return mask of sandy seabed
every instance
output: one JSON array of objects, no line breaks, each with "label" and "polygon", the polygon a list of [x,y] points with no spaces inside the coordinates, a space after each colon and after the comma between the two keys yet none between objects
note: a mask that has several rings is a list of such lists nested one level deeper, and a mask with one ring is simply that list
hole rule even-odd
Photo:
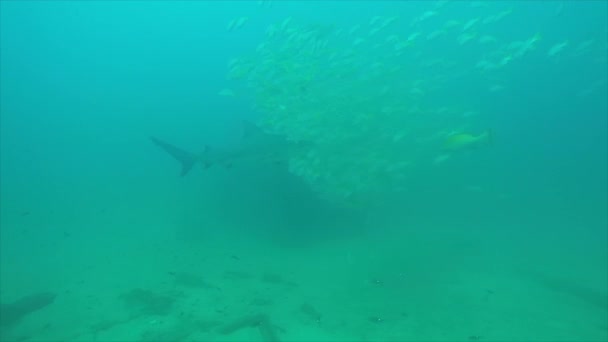
[{"label": "sandy seabed", "polygon": [[[126,208],[74,210],[80,214],[69,219],[56,213],[46,217],[34,209],[27,213],[5,207],[2,228],[1,291],[3,303],[11,303],[24,296],[47,291],[57,295],[52,303],[25,315],[16,323],[2,327],[2,341],[478,341],[608,341],[608,305],[602,277],[606,276],[601,255],[562,259],[554,257],[567,252],[561,244],[538,245],[514,234],[490,235],[487,229],[454,230],[439,226],[420,227],[415,224],[395,229],[379,227],[347,236],[289,245],[265,235],[255,234],[255,227],[250,227],[248,232],[207,222],[196,237],[177,233],[189,218],[175,220],[175,216],[154,209],[147,215]],[[189,225],[201,225],[194,219]]]}]

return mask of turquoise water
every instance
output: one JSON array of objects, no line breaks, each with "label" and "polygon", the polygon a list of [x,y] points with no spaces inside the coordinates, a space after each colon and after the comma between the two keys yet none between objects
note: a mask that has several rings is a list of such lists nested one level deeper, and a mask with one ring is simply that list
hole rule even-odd
[{"label": "turquoise water", "polygon": [[[506,2],[425,1],[421,2],[293,2],[271,1],[211,2],[50,2],[0,1],[0,341],[608,341],[608,4],[602,1]],[[195,165],[180,178],[180,161]],[[160,148],[149,139],[152,135],[166,144]],[[251,134],[244,120],[257,126]]]}]

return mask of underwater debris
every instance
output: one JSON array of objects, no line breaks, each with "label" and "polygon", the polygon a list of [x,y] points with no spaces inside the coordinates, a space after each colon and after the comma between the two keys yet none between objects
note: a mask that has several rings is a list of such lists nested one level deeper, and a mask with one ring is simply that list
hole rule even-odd
[{"label": "underwater debris", "polygon": [[245,272],[239,271],[228,271],[224,272],[223,277],[224,279],[233,280],[247,280],[253,278],[253,275],[250,274]]},{"label": "underwater debris", "polygon": [[193,288],[206,289],[210,289],[221,290],[219,287],[206,281],[200,276],[188,273],[180,272],[171,272],[170,274],[174,276],[174,278],[176,285]]},{"label": "underwater debris", "polygon": [[137,288],[121,295],[119,297],[124,303],[127,308],[130,312],[132,316],[147,315],[158,315],[163,316],[169,314],[175,301],[175,298],[159,294],[143,289]]},{"label": "underwater debris", "polygon": [[370,280],[370,283],[376,286],[384,286],[384,284],[385,284],[383,280],[376,278],[374,278]]},{"label": "underwater debris", "polygon": [[305,303],[300,306],[300,311],[306,316],[315,322],[315,323],[320,324],[321,322],[322,315],[311,305],[307,303]]},{"label": "underwater debris", "polygon": [[242,317],[231,322],[225,325],[219,329],[219,333],[226,335],[231,334],[241,329],[246,328],[254,327],[260,324],[262,321],[267,320],[267,316],[263,314],[258,314],[254,315]]},{"label": "underwater debris", "polygon": [[260,281],[264,282],[265,283],[277,285],[282,285],[286,287],[291,288],[298,287],[298,284],[293,281],[283,278],[280,274],[268,273],[263,273],[260,277]]},{"label": "underwater debris", "polygon": [[266,283],[277,284],[281,284],[285,282],[283,278],[280,275],[271,273],[264,273],[261,277],[261,281],[262,281]]},{"label": "underwater debris", "polygon": [[140,337],[140,341],[145,342],[168,341],[182,341],[195,332],[201,328],[196,322],[187,320],[181,320],[170,326],[163,326],[157,327],[144,331]]},{"label": "underwater debris", "polygon": [[273,304],[273,300],[266,298],[255,298],[250,301],[250,305],[255,306],[268,306]]},{"label": "underwater debris", "polygon": [[373,323],[380,323],[384,322],[384,319],[378,316],[370,316],[369,318],[368,316],[368,321],[369,321]]},{"label": "underwater debris", "polygon": [[232,322],[227,324],[218,330],[221,334],[226,335],[231,334],[242,329],[249,328],[253,328],[257,327],[260,334],[264,342],[278,342],[279,340],[278,336],[269,319],[266,314],[255,314],[257,315],[246,316],[238,319]]},{"label": "underwater debris", "polygon": [[[98,334],[106,331],[123,324],[129,323],[134,318],[128,318],[124,319],[106,319],[90,326],[89,330],[93,336],[96,341]],[[74,340],[78,340],[75,337]],[[73,340],[71,339],[65,339],[68,340]]]}]

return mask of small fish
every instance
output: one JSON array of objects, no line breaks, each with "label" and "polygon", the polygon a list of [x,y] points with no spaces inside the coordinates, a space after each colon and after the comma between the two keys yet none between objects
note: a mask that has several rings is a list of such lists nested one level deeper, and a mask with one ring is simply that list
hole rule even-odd
[{"label": "small fish", "polygon": [[483,1],[474,1],[469,4],[469,6],[472,8],[478,8],[485,7],[489,4]]},{"label": "small fish", "polygon": [[402,140],[405,135],[404,133],[399,133],[395,134],[392,138],[392,140],[395,144],[396,143]]},{"label": "small fish", "polygon": [[234,27],[235,30],[239,29],[247,22],[249,18],[247,17],[241,17],[235,22]]},{"label": "small fish", "polygon": [[430,10],[432,11],[427,11],[423,13],[418,17],[413,20],[412,21],[412,25],[415,25],[420,23],[438,14],[436,13],[438,12]]},{"label": "small fish", "polygon": [[280,25],[280,30],[285,30],[289,27],[288,26],[292,20],[292,17],[287,17],[289,18],[284,19]]},{"label": "small fish", "polygon": [[439,165],[441,164],[450,158],[450,155],[448,154],[441,154],[433,159],[433,164],[435,165]]},{"label": "small fish", "polygon": [[399,17],[389,17],[388,19],[387,17],[381,25],[382,28],[384,28],[390,25],[395,22],[398,18]]},{"label": "small fish", "polygon": [[497,21],[497,17],[496,15],[492,15],[487,17],[482,20],[482,24],[489,24],[494,22]]},{"label": "small fish", "polygon": [[239,17],[241,18],[234,19],[229,22],[227,26],[227,30],[229,31],[233,31],[241,28],[245,23],[248,19],[248,17]]},{"label": "small fish", "polygon": [[359,30],[360,26],[361,25],[356,25],[352,27],[351,28],[348,32],[349,35],[353,35],[355,32]]},{"label": "small fish", "polygon": [[445,139],[444,144],[444,149],[454,151],[467,149],[488,144],[492,142],[491,132],[487,130],[479,135],[473,135],[469,133],[455,133],[450,135]]},{"label": "small fish", "polygon": [[449,20],[444,24],[444,28],[451,28],[460,25],[460,22],[456,20]]},{"label": "small fish", "polygon": [[355,46],[359,45],[364,42],[365,42],[365,39],[363,38],[357,38],[353,41],[352,45]]},{"label": "small fish", "polygon": [[436,15],[437,13],[436,11],[430,10],[425,12],[418,18],[419,23],[420,22],[426,20]]},{"label": "small fish", "polygon": [[479,18],[475,18],[470,20],[466,23],[465,23],[462,29],[462,31],[466,31],[467,30],[477,23],[479,20]]},{"label": "small fish", "polygon": [[466,112],[465,112],[461,115],[465,118],[475,117],[476,116],[480,114],[476,111],[468,111]]},{"label": "small fish", "polygon": [[414,87],[408,92],[412,95],[416,96],[420,96],[425,94],[425,91],[420,88],[416,87]]},{"label": "small fish", "polygon": [[496,68],[496,65],[493,63],[484,59],[484,60],[479,61],[476,65],[476,68],[479,68],[483,70],[488,70]]},{"label": "small fish", "polygon": [[553,45],[549,50],[547,54],[549,57],[553,57],[560,53],[564,48],[568,46],[569,43],[567,39],[566,41]]},{"label": "small fish", "polygon": [[419,32],[415,32],[411,34],[407,37],[406,42],[410,42],[416,39],[421,33]]},{"label": "small fish", "polygon": [[229,23],[228,23],[226,28],[228,31],[232,31],[234,28],[236,21],[236,19],[231,20]]},{"label": "small fish", "polygon": [[534,36],[523,42],[515,42],[511,44],[512,48],[517,50],[515,53],[516,56],[520,57],[529,51],[534,50],[536,47],[536,43],[541,40],[542,36],[538,33],[537,32]]},{"label": "small fish", "polygon": [[592,39],[584,41],[580,43],[579,43],[575,49],[574,55],[577,56],[579,56],[589,51],[589,48],[593,45],[595,41]]},{"label": "small fish", "polygon": [[376,27],[371,29],[370,28],[369,35],[370,36],[372,36],[376,34],[382,27]]},{"label": "small fish", "polygon": [[463,45],[475,38],[475,34],[472,34],[464,33],[459,36],[458,36],[457,40],[460,45]]},{"label": "small fish", "polygon": [[445,33],[445,31],[443,30],[435,30],[426,36],[427,41],[428,40],[431,40]]},{"label": "small fish", "polygon": [[499,13],[498,14],[487,17],[482,21],[483,24],[487,24],[494,23],[501,20],[505,17],[513,12],[513,8],[506,10]]},{"label": "small fish", "polygon": [[271,0],[260,0],[262,1],[258,1],[257,3],[259,7],[271,7],[272,3]]},{"label": "small fish", "polygon": [[561,16],[561,15],[563,12],[564,8],[564,4],[563,2],[559,2],[556,6],[554,12],[554,16]]},{"label": "small fish", "polygon": [[499,64],[502,66],[504,66],[509,63],[513,60],[513,56],[512,55],[508,55],[504,57],[503,57],[500,62]]},{"label": "small fish", "polygon": [[489,89],[490,92],[497,92],[501,91],[505,89],[505,86],[504,86],[500,84],[495,84],[489,87]]},{"label": "small fish", "polygon": [[372,26],[376,24],[376,22],[382,18],[383,17],[377,16],[375,16],[371,18],[369,25],[373,25]]},{"label": "small fish", "polygon": [[440,1],[436,1],[434,5],[434,8],[438,9],[444,7],[448,2],[448,0],[438,0]]},{"label": "small fish", "polygon": [[484,188],[482,186],[473,184],[469,184],[464,187],[463,190],[468,191],[466,192],[479,193],[484,192]]},{"label": "small fish", "polygon": [[277,33],[277,29],[276,25],[272,24],[268,26],[266,30],[266,34],[269,38],[273,37]]},{"label": "small fish", "polygon": [[480,45],[481,44],[494,43],[498,40],[494,37],[489,35],[483,35],[479,40]]},{"label": "small fish", "polygon": [[233,90],[229,89],[225,88],[227,89],[223,89],[218,93],[220,96],[233,97],[235,96],[235,94]]}]

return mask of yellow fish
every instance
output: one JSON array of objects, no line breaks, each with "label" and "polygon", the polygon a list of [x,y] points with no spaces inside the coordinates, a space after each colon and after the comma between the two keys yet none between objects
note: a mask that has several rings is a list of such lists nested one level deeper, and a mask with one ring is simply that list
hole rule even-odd
[{"label": "yellow fish", "polygon": [[455,133],[450,135],[445,139],[444,144],[444,149],[454,151],[472,148],[489,144],[492,140],[492,138],[490,130],[487,130],[482,133],[478,135],[473,135],[469,133]]}]

